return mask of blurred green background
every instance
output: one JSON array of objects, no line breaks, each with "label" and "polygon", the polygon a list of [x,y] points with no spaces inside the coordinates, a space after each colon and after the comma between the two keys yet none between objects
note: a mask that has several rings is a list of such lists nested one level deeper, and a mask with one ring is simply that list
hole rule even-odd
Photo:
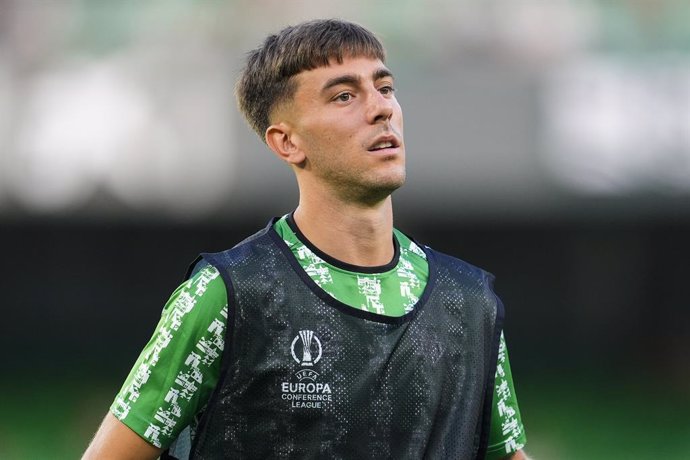
[{"label": "blurred green background", "polygon": [[[659,391],[664,382],[654,381],[627,383],[605,381],[600,376],[585,378],[579,373],[570,377],[565,385],[561,380],[562,374],[558,379],[533,381],[534,376],[522,379],[517,391],[529,438],[526,450],[537,459],[687,459],[688,420],[685,415],[690,407],[688,393]],[[19,387],[3,385],[3,392],[11,393],[11,398],[3,398],[2,445],[2,459],[64,459],[79,458],[88,443],[106,408],[111,402],[117,386],[114,382],[119,376],[108,379],[82,375],[69,380],[63,376],[58,382],[52,381],[49,387],[33,383]],[[89,378],[89,385],[74,383]]]},{"label": "blurred green background", "polygon": [[291,175],[248,130],[234,106],[232,88],[244,55],[267,34],[304,19],[335,16],[360,22],[375,31],[386,45],[405,119],[409,182],[395,195],[396,225],[422,242],[492,271],[507,311],[506,334],[519,402],[528,437],[527,451],[537,459],[690,459],[690,366],[690,308],[685,284],[690,276],[690,5],[681,0],[589,1],[582,0],[335,2],[222,1],[112,2],[94,0],[14,1],[0,1],[0,344],[0,459],[79,458],[157,321],[161,308],[198,252],[225,249],[296,205],[296,190]]}]

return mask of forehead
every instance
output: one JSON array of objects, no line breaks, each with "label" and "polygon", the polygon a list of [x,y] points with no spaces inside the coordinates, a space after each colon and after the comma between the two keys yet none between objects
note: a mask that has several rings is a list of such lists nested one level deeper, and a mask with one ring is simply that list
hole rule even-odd
[{"label": "forehead", "polygon": [[364,57],[344,57],[342,64],[333,59],[329,61],[329,65],[318,67],[314,69],[304,71],[295,76],[298,84],[298,91],[302,90],[313,91],[320,91],[331,79],[346,75],[354,77],[362,81],[373,80],[381,70],[389,71],[380,59]]}]

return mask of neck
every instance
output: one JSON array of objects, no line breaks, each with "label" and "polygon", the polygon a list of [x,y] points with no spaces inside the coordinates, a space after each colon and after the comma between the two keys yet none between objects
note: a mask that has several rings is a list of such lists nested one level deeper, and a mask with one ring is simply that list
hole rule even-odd
[{"label": "neck", "polygon": [[295,222],[307,239],[322,251],[332,257],[346,263],[361,266],[378,266],[388,264],[394,256],[394,248],[392,237],[393,225],[392,202],[390,196],[376,204],[345,203],[339,200],[328,200],[321,196],[310,194],[309,197],[318,196],[317,200],[311,200],[302,195],[294,216]]}]

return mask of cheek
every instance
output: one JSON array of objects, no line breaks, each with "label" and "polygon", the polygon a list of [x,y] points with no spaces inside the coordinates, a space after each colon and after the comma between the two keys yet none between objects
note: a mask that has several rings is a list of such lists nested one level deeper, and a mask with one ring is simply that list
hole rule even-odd
[{"label": "cheek", "polygon": [[353,130],[342,129],[342,125],[338,126],[330,124],[312,132],[312,137],[314,144],[327,151],[336,151],[345,149],[353,140],[357,139],[357,133]]},{"label": "cheek", "polygon": [[325,162],[333,161],[333,159],[339,157],[337,150],[342,141],[338,142],[327,129],[315,127],[303,131],[302,142],[302,149],[306,155],[313,163],[322,165]]},{"label": "cheek", "polygon": [[362,139],[362,124],[355,118],[341,113],[336,116],[331,114],[322,114],[319,116],[310,117],[300,128],[303,144],[307,151],[317,152],[321,155],[343,156],[338,152],[354,149],[352,148],[360,149],[365,142]]},{"label": "cheek", "polygon": [[302,127],[300,134],[303,149],[308,153],[317,150],[321,150],[321,145],[325,143],[325,130],[321,128],[319,124],[310,124],[307,126]]},{"label": "cheek", "polygon": [[394,117],[397,119],[397,123],[400,128],[401,132],[404,124],[403,115],[403,113],[401,107],[397,102],[396,104],[396,113],[397,117]]}]

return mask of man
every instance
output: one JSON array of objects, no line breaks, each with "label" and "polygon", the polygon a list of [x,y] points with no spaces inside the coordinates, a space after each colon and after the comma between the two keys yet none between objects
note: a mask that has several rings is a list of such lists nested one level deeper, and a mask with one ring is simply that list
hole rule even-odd
[{"label": "man", "polygon": [[167,304],[156,333],[142,353],[86,453],[84,458],[155,458],[168,448],[164,456],[203,458],[493,458],[523,458],[524,433],[514,393],[501,325],[503,307],[491,289],[492,275],[419,244],[394,228],[391,195],[406,180],[402,111],[396,99],[393,76],[385,64],[384,48],[372,33],[358,25],[336,20],[306,22],[271,36],[251,54],[237,88],[238,102],[250,124],[273,152],[294,170],[301,195],[295,212],[272,221],[269,226],[225,253],[204,254]]}]

